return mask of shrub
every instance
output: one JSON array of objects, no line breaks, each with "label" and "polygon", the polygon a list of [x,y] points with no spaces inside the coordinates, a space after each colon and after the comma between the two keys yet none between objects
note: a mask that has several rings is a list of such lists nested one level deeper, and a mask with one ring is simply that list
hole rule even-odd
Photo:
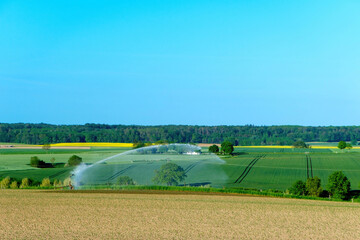
[{"label": "shrub", "polygon": [[23,178],[21,183],[20,188],[27,188],[31,185],[31,181],[27,178]]},{"label": "shrub", "polygon": [[51,183],[49,178],[44,178],[42,181],[41,185],[39,186],[42,187],[51,187]]},{"label": "shrub", "polygon": [[3,179],[2,180],[0,183],[0,188],[3,189],[9,188],[10,184],[10,177],[7,177]]},{"label": "shrub", "polygon": [[346,176],[344,175],[342,171],[337,171],[333,173],[328,177],[328,181],[327,188],[329,192],[329,194],[333,196],[334,198],[345,199],[348,197],[350,190],[350,186],[351,186],[350,182]]},{"label": "shrub", "polygon": [[80,164],[81,162],[82,164],[82,158],[76,155],[72,155],[69,159],[68,161],[68,165],[71,166],[76,166]]},{"label": "shrub", "polygon": [[290,193],[296,195],[306,195],[306,186],[305,182],[301,181],[303,180],[298,180],[298,182],[297,180],[289,190]]},{"label": "shrub", "polygon": [[15,180],[11,182],[10,187],[12,189],[17,189],[18,187],[18,185],[17,180],[16,182]]},{"label": "shrub", "polygon": [[214,144],[215,145],[210,146],[209,148],[209,152],[216,153],[220,152],[219,151],[219,147],[218,146]]},{"label": "shrub", "polygon": [[294,141],[293,146],[295,148],[309,148],[309,147],[304,141],[300,140],[299,140],[295,142]]},{"label": "shrub", "polygon": [[144,143],[140,141],[138,143],[137,141],[133,143],[133,149],[141,148],[146,146],[145,143]]},{"label": "shrub", "polygon": [[117,181],[118,185],[135,185],[135,183],[134,183],[133,179],[128,176],[120,176]]},{"label": "shrub", "polygon": [[53,183],[54,188],[55,187],[62,186],[62,181],[60,180],[55,179]]},{"label": "shrub", "polygon": [[38,158],[37,156],[34,156],[30,158],[30,164],[32,167],[36,167],[38,168],[46,166],[46,163]]}]

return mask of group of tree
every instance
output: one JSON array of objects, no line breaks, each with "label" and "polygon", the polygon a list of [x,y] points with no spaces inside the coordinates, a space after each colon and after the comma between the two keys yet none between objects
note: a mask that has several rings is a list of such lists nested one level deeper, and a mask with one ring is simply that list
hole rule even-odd
[{"label": "group of tree", "polygon": [[117,180],[117,184],[120,185],[124,185],[128,186],[131,185],[135,185],[135,183],[133,179],[131,177],[127,176],[120,176]]},{"label": "group of tree", "polygon": [[[37,156],[32,156],[30,159],[30,166],[38,168],[51,168],[55,166],[54,164],[56,159],[53,156],[50,160],[51,164],[39,159]],[[82,163],[82,158],[76,155],[72,155],[68,160],[68,161],[66,165],[69,166],[76,166]]]},{"label": "group of tree", "polygon": [[[337,171],[333,173],[328,177],[327,191],[330,197],[341,199],[347,199],[349,195],[351,186],[350,182],[347,178],[342,171]],[[312,178],[308,178],[306,182],[304,182],[301,180],[296,181],[293,185],[289,190],[291,194],[298,195],[311,196],[318,197],[324,193],[324,192],[321,186],[321,180],[316,176]]]},{"label": "group of tree", "polygon": [[37,156],[34,156],[30,158],[30,165],[33,167],[39,168],[43,168],[47,167],[47,165],[44,161],[39,159]]},{"label": "group of tree", "polygon": [[342,149],[346,149],[345,148],[350,150],[351,149],[353,148],[351,143],[348,143],[344,141],[340,141],[338,144],[338,148],[342,150]]},{"label": "group of tree", "polygon": [[221,143],[221,149],[215,144],[208,147],[209,152],[217,154],[220,153],[228,155],[233,153],[234,149],[234,148],[233,144],[229,141],[223,141],[225,142]]},{"label": "group of tree", "polygon": [[60,180],[55,179],[52,181],[48,178],[41,179],[43,180],[39,182],[29,178],[24,178],[19,180],[8,176],[0,180],[0,189],[5,189],[9,188],[13,189],[24,188],[22,189],[31,188],[40,188],[59,187],[63,187],[64,186],[62,181]]},{"label": "group of tree", "polygon": [[231,142],[234,146],[241,145],[291,145],[299,139],[305,142],[319,141],[326,142],[352,141],[354,146],[360,138],[360,127],[355,126],[323,127],[281,126],[255,126],[251,125],[239,126],[200,126],[178,125],[145,126],[129,125],[116,125],[96,124],[74,125],[54,125],[41,123],[37,124],[18,123],[12,124],[4,123],[0,123],[0,142],[6,142],[30,144],[43,144],[65,142],[125,142],[129,143],[138,142],[158,142],[156,141],[183,143],[221,143],[225,141]]}]

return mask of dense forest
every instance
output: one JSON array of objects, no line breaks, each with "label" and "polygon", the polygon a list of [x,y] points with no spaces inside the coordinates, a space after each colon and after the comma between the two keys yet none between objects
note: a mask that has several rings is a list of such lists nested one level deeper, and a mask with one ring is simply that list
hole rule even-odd
[{"label": "dense forest", "polygon": [[251,125],[239,126],[201,126],[179,125],[146,126],[128,125],[84,124],[86,125],[54,125],[41,123],[39,124],[15,123],[15,124],[0,123],[0,142],[36,144],[67,142],[126,142],[130,143],[135,142],[152,142],[161,141],[181,143],[220,143],[225,140],[229,140],[236,145],[290,145],[297,140],[302,140],[307,142],[316,141],[326,142],[351,141],[360,140],[360,126],[320,127],[292,126],[255,126]]}]

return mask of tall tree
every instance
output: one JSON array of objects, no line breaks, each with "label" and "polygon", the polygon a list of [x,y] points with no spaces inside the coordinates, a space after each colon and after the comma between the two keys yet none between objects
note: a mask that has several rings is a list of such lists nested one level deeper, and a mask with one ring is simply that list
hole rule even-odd
[{"label": "tall tree", "polygon": [[176,164],[172,163],[167,163],[163,165],[162,165],[160,169],[155,171],[156,174],[152,181],[156,183],[156,184],[160,184],[165,183],[169,186],[174,185],[176,185],[187,177],[185,172],[183,168],[180,166]]},{"label": "tall tree", "polygon": [[221,151],[225,154],[232,154],[232,153],[234,150],[233,144],[231,143],[232,142],[226,141],[222,143],[221,146]]},{"label": "tall tree", "polygon": [[215,145],[209,146],[209,152],[214,153],[218,153],[219,151],[219,147],[218,146],[214,144]]},{"label": "tall tree", "polygon": [[351,184],[347,177],[346,177],[342,171],[336,171],[329,176],[328,179],[327,189],[329,192],[334,198],[345,199],[347,198],[350,191]]},{"label": "tall tree", "polygon": [[346,142],[344,141],[340,141],[338,144],[338,148],[341,149],[341,150],[346,148]]},{"label": "tall tree", "polygon": [[308,195],[313,196],[319,197],[323,190],[322,189],[321,184],[321,180],[316,176],[312,178],[308,178],[306,182],[306,190],[308,194]]}]

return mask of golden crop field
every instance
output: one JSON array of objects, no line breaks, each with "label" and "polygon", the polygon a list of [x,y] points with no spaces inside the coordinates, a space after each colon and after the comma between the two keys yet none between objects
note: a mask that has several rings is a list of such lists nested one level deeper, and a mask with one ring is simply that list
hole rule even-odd
[{"label": "golden crop field", "polygon": [[228,195],[180,194],[141,193],[88,192],[84,193],[80,192],[32,190],[0,190],[0,235],[2,239],[357,239],[360,235],[360,205],[356,203],[317,201]]}]

